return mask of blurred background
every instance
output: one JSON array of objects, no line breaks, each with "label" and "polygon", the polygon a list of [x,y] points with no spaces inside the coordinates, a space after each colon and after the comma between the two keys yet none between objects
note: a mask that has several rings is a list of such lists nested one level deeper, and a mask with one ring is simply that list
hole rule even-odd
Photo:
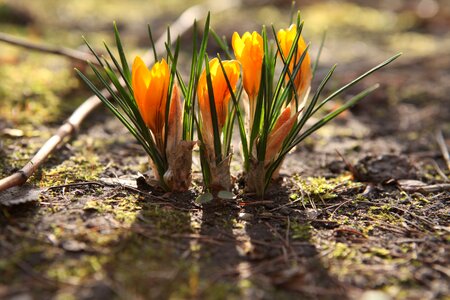
[{"label": "blurred background", "polygon": [[[417,178],[426,183],[443,183],[449,174],[436,141],[436,131],[442,132],[448,144],[450,135],[450,0],[350,0],[346,1],[302,0],[295,3],[305,21],[303,35],[311,44],[312,60],[316,57],[323,33],[328,32],[316,79],[311,86],[314,91],[323,75],[337,62],[338,68],[325,93],[329,93],[396,53],[404,52],[397,61],[368,78],[326,107],[325,111],[334,109],[338,104],[377,82],[381,84],[380,88],[356,106],[306,140],[296,152],[287,158],[282,174],[333,178],[345,172],[344,156],[351,164],[370,155],[388,154],[408,156],[414,166],[407,164],[407,171],[416,168],[422,170]],[[27,290],[44,291],[37,299],[90,299],[110,299],[110,284],[120,291],[148,295],[149,281],[165,292],[187,292],[185,276],[194,287],[212,276],[196,277],[198,269],[179,271],[179,267],[193,263],[184,259],[184,246],[179,249],[170,244],[161,251],[154,249],[153,236],[142,242],[140,235],[130,236],[130,229],[140,210],[147,214],[140,221],[152,220],[161,228],[176,226],[175,231],[198,232],[199,224],[189,225],[187,229],[179,228],[179,222],[189,223],[189,217],[166,205],[160,211],[131,193],[97,190],[96,186],[91,189],[42,193],[38,205],[8,211],[0,206],[0,242],[6,241],[14,246],[9,250],[0,244],[0,296],[26,292],[20,299],[32,299]],[[211,25],[218,34],[230,40],[233,32],[260,30],[262,23],[279,29],[288,26],[292,9],[290,1],[233,0],[231,8],[217,12],[217,1],[206,2],[189,0],[0,0],[0,32],[35,42],[87,52],[82,36],[100,53],[104,53],[103,41],[114,46],[112,21],[117,22],[129,60],[150,50],[146,24],[151,26],[155,39],[187,8],[199,4],[210,5],[213,12]],[[74,110],[91,94],[73,70],[75,66],[93,76],[84,65],[61,56],[45,54],[0,42],[0,178],[20,169]],[[448,291],[448,270],[439,271],[439,276],[417,263],[417,256],[422,254],[423,266],[429,266],[431,257],[446,260],[444,247],[448,246],[448,229],[441,239],[433,232],[409,250],[396,245],[391,231],[378,231],[366,241],[391,243],[395,252],[382,249],[372,256],[357,257],[350,270],[345,260],[336,260],[337,255],[353,257],[350,247],[334,251],[322,246],[339,238],[323,223],[327,235],[316,243],[318,255],[300,252],[305,262],[297,265],[303,269],[311,260],[314,264],[298,277],[301,282],[320,268],[310,257],[315,256],[325,261],[333,280],[324,281],[321,273],[317,277],[328,294],[330,285],[338,281],[358,291],[383,288],[393,295],[404,293],[404,299],[431,299]],[[29,181],[40,188],[71,183],[134,175],[148,169],[148,159],[143,151],[116,119],[105,108],[99,108],[84,122],[76,138],[62,147],[49,158]],[[430,205],[423,213],[423,218],[433,215],[441,202],[442,215],[446,214],[444,200],[420,197],[403,211]],[[338,205],[330,216],[345,225],[357,223],[361,216],[351,211],[342,215]],[[192,31],[182,36],[181,65],[190,63]],[[423,241],[442,241],[440,250],[431,246],[424,252]],[[398,258],[410,252],[412,263],[407,259],[401,262],[402,271],[398,277]],[[219,49],[211,38],[208,55],[213,56]],[[387,174],[399,160],[385,159]],[[194,181],[201,186],[197,163],[194,167]],[[226,254],[214,267],[229,264]],[[232,228],[232,225],[211,223],[211,227]],[[417,231],[407,230],[404,237],[414,238]],[[387,218],[379,221],[385,225],[392,217],[382,209]],[[393,219],[403,232],[404,221]],[[391,199],[407,202],[402,190],[402,195]],[[239,165],[233,165],[232,173],[240,173]],[[218,285],[223,295],[227,295],[226,286]],[[438,260],[433,260],[434,265],[446,269]],[[85,287],[94,291],[84,297]],[[272,287],[262,280],[262,287]],[[411,292],[402,293],[405,285]],[[20,265],[23,259],[29,266]],[[366,213],[367,206],[359,206]]]}]

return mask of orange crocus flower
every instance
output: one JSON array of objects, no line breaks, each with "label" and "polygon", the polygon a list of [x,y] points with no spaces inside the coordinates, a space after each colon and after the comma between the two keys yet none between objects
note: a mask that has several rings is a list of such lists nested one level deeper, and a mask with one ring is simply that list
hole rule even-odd
[{"label": "orange crocus flower", "polygon": [[[230,92],[223,72],[218,59],[216,58],[210,60],[209,65],[215,105],[217,116],[219,131],[223,128],[228,114],[228,105],[230,98]],[[206,70],[204,70],[201,75],[199,80],[197,89],[199,105],[202,118],[202,123],[204,127],[204,133],[212,137],[213,131],[209,98],[206,74]],[[222,61],[223,66],[226,74],[231,86],[235,89],[240,73],[239,61],[233,60],[229,60],[227,61]]]},{"label": "orange crocus flower", "polygon": [[248,95],[251,102],[257,96],[260,86],[262,65],[264,54],[263,40],[260,34],[254,31],[253,33],[245,32],[241,38],[237,32],[234,32],[232,39],[232,45],[236,59],[241,63],[243,71],[243,82],[244,88]]},{"label": "orange crocus flower", "polygon": [[170,74],[169,66],[163,58],[160,62],[155,63],[150,71],[139,56],[135,58],[132,68],[132,85],[134,96],[138,106],[142,118],[147,126],[152,132],[157,142],[160,146],[162,145],[163,133],[165,122],[166,101],[167,101]]},{"label": "orange crocus flower", "polygon": [[[294,79],[294,83],[299,97],[302,97],[305,92],[309,88],[312,76],[311,67],[311,63],[308,51],[305,56],[299,71]],[[288,56],[297,33],[297,28],[295,24],[293,24],[287,29],[282,29],[278,31],[277,36],[278,41],[280,45],[281,50],[285,58]],[[307,46],[301,35],[298,40],[298,46],[296,56],[293,57],[290,64],[289,69],[292,75],[294,68],[294,63],[297,65],[300,59]]]}]

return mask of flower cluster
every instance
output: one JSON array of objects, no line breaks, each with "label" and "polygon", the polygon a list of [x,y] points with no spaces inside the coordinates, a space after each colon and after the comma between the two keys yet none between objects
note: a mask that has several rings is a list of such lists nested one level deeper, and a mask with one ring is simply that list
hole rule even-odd
[{"label": "flower cluster", "polygon": [[[114,64],[114,68],[94,52],[104,72],[90,65],[111,96],[107,97],[83,74],[79,73],[93,91],[130,131],[148,154],[157,183],[166,190],[183,191],[189,188],[191,181],[192,149],[198,142],[204,182],[210,192],[231,191],[230,163],[232,154],[232,137],[234,122],[238,123],[243,161],[243,171],[247,190],[262,196],[273,180],[277,178],[279,170],[286,154],[313,132],[359,101],[377,87],[372,87],[355,96],[336,110],[322,117],[309,128],[303,129],[306,122],[325,104],[373,72],[393,61],[397,56],[393,57],[357,78],[318,103],[321,93],[334,71],[334,66],[324,78],[313,96],[309,97],[313,75],[309,48],[301,34],[303,24],[298,16],[297,22],[286,29],[273,30],[273,42],[269,39],[264,26],[262,32],[245,32],[242,36],[236,32],[232,35],[231,44],[236,59],[232,59],[226,45],[221,45],[231,60],[222,60],[220,56],[209,59],[206,50],[210,28],[208,15],[202,40],[199,49],[194,45],[190,75],[186,82],[177,70],[179,40],[174,51],[170,46],[166,47],[166,59],[157,60],[156,50],[154,65],[149,69],[140,57],[135,57],[130,72],[117,29],[115,34],[121,62],[107,49]],[[197,142],[193,131],[197,132]]]}]

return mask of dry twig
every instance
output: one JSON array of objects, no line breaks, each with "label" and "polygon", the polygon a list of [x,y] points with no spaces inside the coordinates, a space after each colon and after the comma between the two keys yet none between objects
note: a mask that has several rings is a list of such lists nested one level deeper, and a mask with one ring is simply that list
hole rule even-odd
[{"label": "dry twig", "polygon": [[448,170],[450,170],[450,156],[449,151],[446,144],[443,134],[441,130],[438,130],[436,134],[436,140],[439,146],[442,153],[444,159],[446,163]]},{"label": "dry twig", "polygon": [[32,42],[28,40],[16,37],[6,33],[0,32],[0,41],[13,45],[17,46],[22,47],[29,50],[33,50],[46,53],[59,55],[81,62],[86,63],[88,60],[95,64],[98,64],[95,57],[92,54],[64,47],[60,47],[46,44],[42,43],[38,43]]}]

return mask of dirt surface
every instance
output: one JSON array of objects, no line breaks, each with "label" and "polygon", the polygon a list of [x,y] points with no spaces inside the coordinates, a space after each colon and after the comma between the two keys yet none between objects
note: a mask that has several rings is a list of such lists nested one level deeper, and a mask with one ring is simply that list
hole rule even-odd
[{"label": "dirt surface", "polygon": [[[324,27],[330,29],[314,86],[334,63],[339,63],[338,72],[327,93],[399,51],[405,52],[396,63],[370,77],[342,98],[324,109],[331,110],[340,102],[376,82],[382,84],[379,90],[308,139],[287,157],[282,170],[282,180],[273,186],[262,200],[243,192],[240,187],[239,153],[232,164],[237,199],[201,204],[194,202],[202,187],[197,152],[194,156],[194,185],[191,192],[183,194],[165,194],[142,183],[141,177],[149,168],[145,154],[121,125],[103,108],[96,111],[83,125],[78,135],[54,153],[31,179],[26,196],[38,201],[0,207],[0,299],[412,299],[450,299],[449,171],[436,138],[436,132],[441,132],[448,146],[450,135],[450,32],[450,8],[445,1],[360,1],[306,1],[300,4],[305,21],[305,38],[312,41],[312,52],[315,57]],[[0,44],[0,177],[5,176],[20,168],[89,93],[72,71],[74,64],[64,58],[40,54]],[[81,33],[100,49],[102,39],[111,40],[111,20],[117,19],[131,55],[146,51],[146,23],[150,22],[158,33],[190,3],[175,6],[173,0],[140,10],[141,1],[129,1],[129,15],[122,14],[125,4],[115,1],[98,1],[95,14],[90,5],[80,1],[65,1],[65,5],[45,0],[42,6],[26,6],[24,1],[0,1],[0,30],[25,37],[82,49]],[[232,31],[256,30],[263,23],[274,23],[279,28],[288,25],[289,4],[284,1],[261,3],[246,1],[244,7],[213,16],[213,27],[230,38]],[[189,59],[189,46],[179,59]],[[211,42],[210,55],[218,48]],[[189,34],[182,40],[189,44]]]}]

